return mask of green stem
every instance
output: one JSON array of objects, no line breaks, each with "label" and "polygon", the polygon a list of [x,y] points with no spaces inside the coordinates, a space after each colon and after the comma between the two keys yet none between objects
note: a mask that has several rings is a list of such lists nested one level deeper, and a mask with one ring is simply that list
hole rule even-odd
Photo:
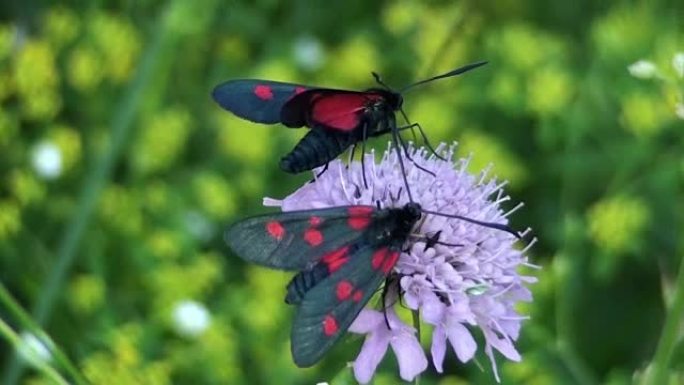
[{"label": "green stem", "polygon": [[[412,322],[414,327],[415,327],[417,335],[417,339],[420,344],[421,340],[421,336],[420,319],[420,315],[418,311],[414,310],[410,313],[412,313]],[[419,385],[420,381],[420,375],[417,375],[413,381],[414,385]]]},{"label": "green stem", "polygon": [[680,324],[684,316],[684,258],[683,256],[680,266],[674,292],[672,297],[673,301],[669,309],[658,344],[656,351],[649,370],[644,378],[643,384],[648,385],[655,385],[666,384],[668,373],[668,366],[675,348]]},{"label": "green stem", "polygon": [[[64,282],[70,269],[73,264],[82,238],[91,221],[99,196],[109,180],[115,163],[119,159],[130,132],[134,118],[142,101],[143,92],[150,82],[165,41],[168,37],[168,15],[175,2],[170,2],[163,11],[152,34],[152,41],[145,51],[133,81],[115,110],[113,116],[109,149],[97,160],[84,182],[77,208],[61,239],[56,256],[56,262],[43,286],[33,311],[35,322],[40,326],[48,321]],[[3,384],[8,385],[16,384],[21,374],[22,367],[15,352],[6,366]]]},{"label": "green stem", "polygon": [[[0,282],[0,303],[6,306],[10,314],[16,317],[23,329],[29,331],[38,337],[47,336],[47,333],[40,328],[12,296],[2,282]],[[57,344],[46,344],[55,358],[56,362],[69,374],[76,384],[80,385],[84,385],[88,383],[78,370],[74,364],[69,360],[67,355],[59,348]]]},{"label": "green stem", "polygon": [[[17,349],[21,346],[23,342],[20,336],[15,332],[11,328],[5,321],[0,318],[0,334],[6,339]],[[46,364],[36,364],[35,368],[42,373],[56,384],[65,385],[69,384],[55,369],[50,366]]]}]

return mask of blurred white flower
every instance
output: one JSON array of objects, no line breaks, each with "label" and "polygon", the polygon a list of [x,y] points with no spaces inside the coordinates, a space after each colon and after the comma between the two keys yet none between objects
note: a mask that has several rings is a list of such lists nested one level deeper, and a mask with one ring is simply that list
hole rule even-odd
[{"label": "blurred white flower", "polygon": [[308,36],[301,36],[294,42],[293,53],[296,62],[303,70],[312,71],[319,69],[324,64],[325,56],[322,45],[318,39]]},{"label": "blurred white flower", "polygon": [[680,78],[684,78],[684,52],[679,52],[674,55],[672,60],[672,64],[676,72]]},{"label": "blurred white flower", "polygon": [[210,314],[204,305],[198,302],[190,300],[184,300],[177,303],[174,307],[172,316],[173,318],[174,327],[177,333],[185,337],[197,337],[204,333],[209,326],[211,322]]},{"label": "blurred white flower", "polygon": [[187,231],[194,237],[198,240],[204,242],[210,240],[213,235],[215,230],[213,225],[209,219],[205,216],[199,212],[194,210],[192,211],[187,211],[184,216],[185,224]]},{"label": "blurred white flower", "polygon": [[58,146],[52,142],[44,141],[37,144],[32,151],[32,165],[37,174],[45,179],[55,179],[61,175],[62,171],[62,153]]},{"label": "blurred white flower", "polygon": [[320,382],[315,385],[329,385],[328,382]]},{"label": "blurred white flower", "polygon": [[654,77],[657,73],[657,69],[654,63],[646,60],[640,60],[628,66],[628,70],[631,75],[637,78],[646,79]]},{"label": "blurred white flower", "polygon": [[50,350],[46,343],[47,342],[45,338],[41,339],[32,333],[24,331],[20,334],[21,338],[20,344],[18,347],[18,352],[21,357],[28,362],[34,365],[41,365],[52,360],[52,355]]},{"label": "blurred white flower", "polygon": [[675,106],[675,113],[679,118],[684,120],[684,103],[677,103]]}]

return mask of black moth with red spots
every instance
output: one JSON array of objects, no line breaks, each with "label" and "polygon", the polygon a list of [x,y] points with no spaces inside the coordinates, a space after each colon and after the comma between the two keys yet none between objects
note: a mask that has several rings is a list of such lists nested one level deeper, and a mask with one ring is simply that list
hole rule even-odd
[{"label": "black moth with red spots", "polygon": [[286,212],[252,217],[232,225],[225,233],[225,240],[236,254],[247,261],[282,270],[298,271],[287,287],[286,302],[298,306],[291,332],[291,349],[295,364],[301,367],[312,366],[338,341],[392,270],[398,259],[402,248],[421,216],[421,206],[415,203],[410,203],[401,208],[380,209],[370,206],[345,206],[323,209]]},{"label": "black moth with red spots", "polygon": [[454,70],[410,85],[398,92],[387,88],[371,88],[361,92],[314,87],[290,83],[251,79],[241,79],[228,81],[216,87],[212,94],[215,101],[223,108],[244,119],[258,123],[269,124],[281,123],[291,128],[309,127],[310,131],[304,136],[291,152],[285,155],[280,162],[280,168],[289,173],[297,173],[322,166],[333,160],[348,148],[371,137],[397,132],[395,112],[401,109],[403,101],[402,92],[414,86],[438,79],[455,76],[485,64],[487,62],[478,62]]}]

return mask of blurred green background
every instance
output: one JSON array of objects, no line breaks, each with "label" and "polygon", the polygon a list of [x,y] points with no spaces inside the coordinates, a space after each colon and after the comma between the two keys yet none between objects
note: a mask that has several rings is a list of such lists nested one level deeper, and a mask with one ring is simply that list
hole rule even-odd
[{"label": "blurred green background", "polygon": [[[354,383],[344,364],[357,354],[361,339],[348,339],[312,369],[297,369],[290,360],[288,336],[292,310],[282,302],[289,275],[247,265],[229,253],[221,238],[222,229],[231,221],[260,212],[262,196],[283,197],[311,177],[283,175],[276,162],[304,132],[252,124],[219,109],[209,97],[212,86],[230,78],[252,77],[350,89],[375,86],[369,71],[375,70],[396,87],[481,59],[491,63],[459,78],[441,81],[410,92],[404,101],[410,117],[423,125],[433,142],[459,140],[461,156],[474,152],[473,171],[494,162],[494,174],[510,181],[507,192],[527,205],[512,218],[518,228],[532,227],[539,240],[531,252],[532,261],[542,266],[534,290],[535,301],[520,310],[530,315],[518,344],[523,363],[500,362],[503,384],[626,384],[638,381],[654,355],[659,338],[674,352],[666,374],[671,384],[684,384],[684,350],[680,320],[661,338],[684,248],[684,82],[674,55],[684,51],[684,1],[674,1],[371,1],[351,0],[343,2],[201,0],[73,1],[2,2],[0,15],[0,280],[14,298],[27,309],[88,380],[96,384],[275,384]],[[478,364],[460,364],[450,350],[444,376],[429,369],[420,381],[424,385],[489,384],[494,380],[480,345]],[[0,380],[3,385],[51,383],[34,369],[21,371],[6,329],[0,342]],[[0,316],[17,334],[31,328],[3,294]],[[375,378],[375,385],[399,383],[394,356],[389,353]],[[183,309],[207,317],[209,323],[185,330],[174,320]],[[386,147],[385,138],[371,142],[379,149]]]}]

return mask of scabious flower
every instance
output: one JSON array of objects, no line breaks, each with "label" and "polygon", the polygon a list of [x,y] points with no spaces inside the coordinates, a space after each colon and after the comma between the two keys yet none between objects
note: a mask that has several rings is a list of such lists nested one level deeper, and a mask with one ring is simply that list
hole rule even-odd
[{"label": "scabious flower", "polygon": [[37,335],[23,330],[20,335],[21,339],[18,348],[19,355],[28,362],[35,366],[40,366],[51,361],[52,357],[50,346],[52,343],[47,335]]},{"label": "scabious flower", "polygon": [[654,63],[646,60],[638,60],[638,61],[628,66],[628,70],[631,75],[638,78],[644,79],[648,79],[653,77],[657,74],[658,70]]},{"label": "scabious flower", "polygon": [[51,141],[44,141],[37,144],[32,151],[32,161],[33,167],[37,174],[44,179],[49,180],[58,178],[62,172],[62,153],[59,147]]},{"label": "scabious flower", "polygon": [[684,120],[684,103],[677,103],[675,107],[675,112],[677,116],[677,117]]},{"label": "scabious flower", "polygon": [[320,68],[325,63],[325,53],[321,42],[316,38],[309,36],[302,36],[295,41],[293,48],[293,55],[296,62],[303,70],[314,71]]},{"label": "scabious flower", "polygon": [[672,60],[672,64],[679,78],[684,78],[684,52],[678,52],[673,56]]},{"label": "scabious flower", "polygon": [[211,320],[210,314],[204,305],[198,302],[189,300],[183,300],[174,305],[172,318],[173,318],[174,327],[178,334],[187,337],[197,337],[204,333],[209,326],[210,326]]},{"label": "scabious flower", "polygon": [[[448,341],[459,360],[465,363],[474,357],[477,345],[472,333],[479,329],[484,337],[484,352],[490,358],[495,376],[499,379],[496,369],[494,349],[510,360],[519,361],[521,357],[514,346],[524,317],[514,310],[519,301],[532,301],[532,295],[525,285],[537,281],[534,277],[522,275],[517,271],[520,266],[530,266],[525,255],[526,250],[515,249],[516,238],[509,233],[460,220],[433,215],[424,215],[413,233],[431,236],[441,230],[439,241],[457,246],[438,244],[426,248],[425,240],[409,239],[406,251],[402,253],[394,269],[399,274],[404,306],[419,313],[423,322],[433,326],[431,357],[436,371],[442,372]],[[446,160],[439,159],[423,148],[408,148],[415,164],[404,158],[407,181],[414,199],[423,209],[448,214],[456,214],[481,221],[506,224],[508,215],[515,209],[505,213],[499,204],[508,200],[502,189],[505,184],[487,176],[487,169],[476,176],[466,172],[470,158],[453,159],[456,146],[448,147],[442,143],[436,150],[444,155]],[[266,206],[280,206],[283,211],[310,209],[349,205],[375,205],[378,201],[382,207],[401,207],[409,202],[396,153],[388,150],[377,165],[373,154],[366,154],[366,188],[360,162],[351,162],[348,167],[338,160],[331,162],[327,171],[283,200],[264,198]],[[369,382],[389,345],[397,356],[401,378],[409,381],[427,368],[427,359],[421,348],[414,328],[404,323],[391,307],[384,312],[364,308],[348,331],[368,335],[354,364],[355,376],[360,383]],[[416,165],[432,171],[434,176],[420,169]],[[399,304],[388,300],[386,304]]]}]

